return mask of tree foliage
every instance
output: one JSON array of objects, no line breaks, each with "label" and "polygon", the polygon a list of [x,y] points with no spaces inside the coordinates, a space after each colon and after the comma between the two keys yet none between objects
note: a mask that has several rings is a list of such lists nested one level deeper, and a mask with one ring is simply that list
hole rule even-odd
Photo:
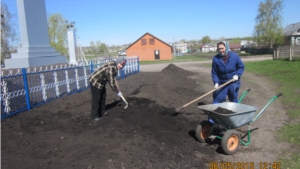
[{"label": "tree foliage", "polygon": [[63,55],[68,55],[68,50],[67,32],[68,30],[67,25],[68,25],[65,18],[60,14],[56,13],[58,14],[53,14],[48,17],[48,30],[50,42],[50,45],[53,47]]},{"label": "tree foliage", "polygon": [[95,41],[97,42],[92,41],[91,40],[90,45],[88,52],[90,54],[107,54],[108,52],[108,47],[105,43],[101,43],[101,41]]},{"label": "tree foliage", "polygon": [[237,44],[241,42],[241,38],[235,37],[237,38],[232,38],[231,42],[229,43],[233,44]]},{"label": "tree foliage", "polygon": [[211,38],[208,36],[204,36],[201,41],[203,45],[204,44],[208,44],[211,43]]},{"label": "tree foliage", "polygon": [[272,48],[274,44],[278,45],[283,42],[282,26],[282,22],[283,20],[281,14],[282,14],[283,6],[283,0],[267,0],[264,2],[260,2],[258,12],[258,14],[255,19],[256,20],[256,24],[254,32],[254,36],[258,44],[268,46]]},{"label": "tree foliage", "polygon": [[10,58],[10,54],[16,51],[16,48],[19,42],[19,33],[17,30],[16,18],[15,15],[11,14],[7,6],[4,2],[1,2],[1,63],[4,59],[9,58]]}]

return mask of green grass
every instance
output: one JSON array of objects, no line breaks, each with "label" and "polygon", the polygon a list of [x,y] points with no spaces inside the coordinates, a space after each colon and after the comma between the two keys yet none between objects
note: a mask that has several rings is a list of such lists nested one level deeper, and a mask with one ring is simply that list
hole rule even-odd
[{"label": "green grass", "polygon": [[[291,119],[291,123],[283,127],[278,131],[277,138],[280,140],[290,143],[299,149],[300,145],[300,124],[296,121],[300,119],[300,103],[299,105],[300,99],[300,77],[299,79],[300,71],[300,60],[291,61],[285,60],[271,60],[256,62],[249,62],[245,63],[246,71],[257,73],[257,74],[264,75],[272,79],[276,82],[278,82],[279,86],[277,90],[278,93],[282,93],[284,95],[280,99],[287,110],[287,112]],[[281,158],[282,163],[284,168],[295,169],[300,169],[300,157],[299,152],[292,155],[290,159],[286,158]]]},{"label": "green grass", "polygon": [[282,164],[281,168],[284,169],[282,168],[295,169],[300,169],[300,154],[292,154],[291,157],[291,159],[280,159],[280,160]]},{"label": "green grass", "polygon": [[300,101],[300,77],[299,79],[300,71],[300,62],[298,61],[273,60],[266,60],[268,61],[254,62],[249,62],[245,63],[246,69],[246,71],[254,72],[263,75],[267,76],[272,79],[273,79],[278,82],[281,86],[276,90],[279,92],[283,93],[284,97],[284,99],[282,99],[283,104],[285,105],[288,110],[288,114],[293,118],[300,118],[300,105],[298,104]]}]

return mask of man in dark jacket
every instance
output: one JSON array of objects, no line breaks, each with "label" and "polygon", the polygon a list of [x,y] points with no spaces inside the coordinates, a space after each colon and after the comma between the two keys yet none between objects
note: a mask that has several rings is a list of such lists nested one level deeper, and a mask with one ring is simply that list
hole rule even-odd
[{"label": "man in dark jacket", "polygon": [[92,122],[94,123],[100,120],[102,116],[107,114],[107,111],[105,106],[106,96],[106,87],[105,87],[107,83],[108,82],[113,91],[116,92],[119,97],[123,96],[118,86],[118,84],[116,78],[118,71],[119,70],[123,68],[126,64],[127,60],[125,59],[117,59],[117,61],[111,61],[104,64],[94,72],[90,75],[89,80],[91,89],[92,99],[92,103],[91,114]]},{"label": "man in dark jacket", "polygon": [[[240,58],[236,53],[229,51],[229,47],[227,43],[221,42],[220,41],[217,45],[218,51],[220,53],[213,57],[212,66],[212,71],[211,69],[212,78],[214,85],[215,89],[218,89],[218,90],[213,93],[213,103],[221,103],[226,100],[226,96],[228,96],[230,102],[238,102],[238,93],[240,86],[240,79],[244,71],[244,65]],[[234,79],[235,81],[220,89],[217,88],[231,79]]]}]

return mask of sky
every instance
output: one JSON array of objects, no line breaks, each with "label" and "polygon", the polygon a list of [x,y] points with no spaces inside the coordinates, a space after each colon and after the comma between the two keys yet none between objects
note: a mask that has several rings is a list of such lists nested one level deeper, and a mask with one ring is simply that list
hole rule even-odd
[{"label": "sky", "polygon": [[[120,45],[132,43],[138,39],[147,32],[157,37],[167,43],[183,39],[188,40],[199,40],[208,35],[211,39],[242,37],[252,36],[256,24],[255,18],[258,14],[259,3],[266,0],[117,0],[45,0],[46,9],[47,15],[52,14],[59,13],[70,22],[74,21],[76,26],[76,33],[79,38],[78,41],[82,46],[90,46],[91,41],[100,41],[110,46],[115,45]],[[283,27],[295,23],[300,22],[300,0],[284,0],[284,6],[282,15],[283,19]],[[1,0],[8,5],[9,11],[17,16],[17,0]]]}]

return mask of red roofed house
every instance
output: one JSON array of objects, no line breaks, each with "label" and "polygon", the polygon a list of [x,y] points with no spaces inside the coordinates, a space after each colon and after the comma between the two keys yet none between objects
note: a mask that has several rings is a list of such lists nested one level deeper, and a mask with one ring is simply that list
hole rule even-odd
[{"label": "red roofed house", "polygon": [[242,44],[229,44],[229,47],[231,51],[240,52],[242,46],[240,45]]},{"label": "red roofed house", "polygon": [[126,49],[127,56],[139,56],[140,61],[144,61],[163,60],[172,60],[172,46],[161,40],[153,35],[149,33],[146,33],[138,39],[129,46]]}]

